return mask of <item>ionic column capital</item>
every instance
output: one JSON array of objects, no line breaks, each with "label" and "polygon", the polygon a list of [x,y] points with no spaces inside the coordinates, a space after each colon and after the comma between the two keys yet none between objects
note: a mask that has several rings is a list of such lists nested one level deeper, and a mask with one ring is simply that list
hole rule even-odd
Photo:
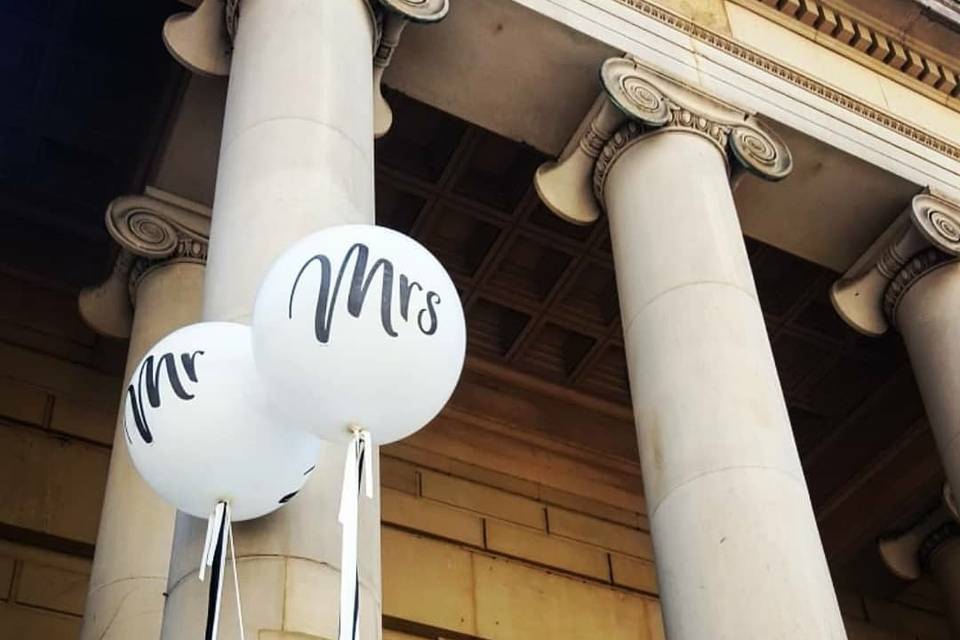
[{"label": "ionic column capital", "polygon": [[610,58],[602,64],[600,75],[604,93],[587,116],[558,162],[542,164],[537,173],[535,183],[542,199],[554,213],[574,223],[587,224],[597,220],[604,205],[604,185],[610,169],[623,152],[644,138],[669,132],[680,132],[702,136],[713,144],[733,171],[745,170],[768,180],[781,180],[790,173],[793,164],[789,148],[776,134],[750,113],[721,101],[699,90],[628,57]]},{"label": "ionic column capital", "polygon": [[914,197],[904,211],[832,288],[831,299],[836,310],[849,325],[866,335],[880,336],[896,323],[897,310],[906,292],[925,275],[946,264],[956,261],[960,253],[960,204],[926,191]]},{"label": "ionic column capital", "polygon": [[368,0],[383,8],[377,10],[378,20],[381,26],[373,60],[374,102],[374,137],[379,138],[385,135],[391,127],[393,119],[392,110],[382,95],[382,78],[392,59],[394,53],[399,44],[401,35],[408,22],[429,24],[437,22],[445,18],[449,10],[449,0]]},{"label": "ionic column capital", "polygon": [[206,260],[210,221],[209,209],[160,191],[148,189],[148,195],[118,197],[109,204],[105,216],[106,227],[111,236],[121,247],[110,276],[100,285],[80,291],[79,300],[80,313],[86,323],[100,334],[124,338],[129,336],[138,285],[146,275],[156,268],[173,263],[191,263],[203,265]]}]

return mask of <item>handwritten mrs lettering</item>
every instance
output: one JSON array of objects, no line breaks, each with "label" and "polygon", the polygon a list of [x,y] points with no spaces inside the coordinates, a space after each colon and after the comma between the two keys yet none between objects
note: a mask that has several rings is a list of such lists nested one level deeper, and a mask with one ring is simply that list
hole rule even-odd
[{"label": "handwritten mrs lettering", "polygon": [[[127,391],[137,431],[145,443],[149,444],[153,442],[153,438],[144,404],[145,398],[150,408],[157,409],[161,407],[163,399],[161,385],[162,374],[166,371],[166,378],[176,397],[184,401],[192,400],[195,396],[187,390],[180,376],[177,359],[173,353],[167,353],[157,358],[152,355],[146,358],[138,373],[135,386],[132,381]],[[191,353],[180,353],[179,364],[189,382],[197,383],[196,359],[198,355],[203,355],[204,351],[195,351]],[[124,425],[128,440],[131,438],[126,423]]]},{"label": "handwritten mrs lettering", "polygon": [[433,335],[438,329],[437,307],[441,301],[440,296],[432,290],[427,290],[418,282],[399,272],[389,260],[381,258],[368,267],[370,255],[369,247],[361,243],[356,243],[350,247],[338,268],[335,282],[333,278],[333,267],[329,258],[321,254],[313,256],[302,265],[293,283],[288,304],[288,317],[292,319],[294,299],[302,277],[311,266],[316,265],[320,268],[320,282],[315,310],[315,335],[318,342],[325,345],[330,340],[332,321],[342,282],[352,259],[353,267],[346,304],[348,313],[356,319],[360,316],[371,284],[379,274],[381,280],[380,318],[382,327],[389,337],[399,336],[393,324],[394,277],[398,275],[400,316],[406,323],[410,317],[411,300],[415,291],[424,292],[423,302],[416,314],[416,325],[424,335]]}]

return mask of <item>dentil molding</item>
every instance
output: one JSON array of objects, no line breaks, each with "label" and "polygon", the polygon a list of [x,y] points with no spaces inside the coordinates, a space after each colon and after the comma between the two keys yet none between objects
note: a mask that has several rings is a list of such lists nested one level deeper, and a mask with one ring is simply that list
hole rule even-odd
[{"label": "dentil molding", "polygon": [[[874,106],[819,80],[800,70],[778,61],[728,36],[716,32],[655,4],[649,0],[613,0],[618,3],[738,59],[743,62],[790,83],[811,94],[819,97],[954,160],[960,160],[960,146]],[[757,5],[762,7],[761,0],[744,0]]]},{"label": "dentil molding", "polygon": [[603,206],[605,181],[610,169],[624,151],[647,136],[679,131],[699,135],[710,141],[735,173],[742,169],[768,180],[781,180],[790,173],[793,163],[789,149],[779,137],[754,116],[628,57],[609,59],[602,64],[600,76],[604,94],[593,107],[558,161],[544,164],[537,170],[534,181],[541,199],[557,215],[575,224],[588,224],[598,220]]},{"label": "dentil molding", "polygon": [[210,219],[210,210],[156,190],[148,189],[148,195],[118,197],[109,204],[105,216],[106,227],[111,236],[121,247],[110,276],[100,285],[80,291],[79,300],[80,313],[86,323],[100,334],[123,338],[129,337],[138,285],[147,274],[161,266],[178,263],[206,264]]},{"label": "dentil molding", "polygon": [[905,85],[956,109],[957,102],[944,101],[945,97],[960,98],[960,67],[941,53],[918,42],[908,44],[902,35],[865,15],[828,0],[732,0],[738,4],[772,19],[801,34],[813,38],[819,43],[862,63]]},{"label": "dentil molding", "polygon": [[925,192],[914,197],[906,209],[831,289],[831,301],[839,314],[853,329],[870,336],[881,336],[895,323],[898,306],[911,286],[928,273],[946,264],[956,261],[960,255],[960,205],[936,194]]}]

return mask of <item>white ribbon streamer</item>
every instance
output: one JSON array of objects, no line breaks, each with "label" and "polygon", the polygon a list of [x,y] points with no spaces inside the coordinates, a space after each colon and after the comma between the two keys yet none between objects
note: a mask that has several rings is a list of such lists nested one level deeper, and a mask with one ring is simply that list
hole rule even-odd
[{"label": "white ribbon streamer", "polygon": [[236,603],[240,636],[240,640],[245,640],[245,635],[239,583],[236,554],[232,524],[232,520],[230,516],[230,508],[228,502],[227,507],[227,533],[230,545],[230,551],[232,564]]},{"label": "white ribbon streamer", "polygon": [[[205,568],[209,568],[211,572],[207,608],[207,619],[204,640],[213,640],[217,638],[218,634],[223,583],[224,563],[226,555],[229,508],[226,502],[221,501],[217,504],[213,516],[208,522],[208,536],[210,544],[205,546],[204,555],[201,562],[200,573],[201,581],[205,576]],[[209,531],[211,523],[214,531]]]},{"label": "white ribbon streamer", "polygon": [[370,457],[374,455],[370,433],[358,427],[352,427],[352,431],[354,436],[347,448],[339,514],[338,519],[342,527],[340,605],[338,640],[358,640],[359,624],[358,524],[360,491],[365,488],[364,492],[367,498],[373,498],[373,463]]},{"label": "white ribbon streamer", "polygon": [[208,593],[208,609],[204,640],[215,640],[218,636],[227,546],[229,545],[231,557],[240,635],[241,640],[245,640],[235,545],[232,526],[231,508],[228,502],[220,501],[208,519],[206,537],[198,574],[200,581],[205,581],[209,568],[211,581]]}]

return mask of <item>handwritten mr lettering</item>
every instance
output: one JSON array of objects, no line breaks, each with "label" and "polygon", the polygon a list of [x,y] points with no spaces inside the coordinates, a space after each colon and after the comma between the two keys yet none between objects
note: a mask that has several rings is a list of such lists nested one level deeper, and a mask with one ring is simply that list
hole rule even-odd
[{"label": "handwritten mr lettering", "polygon": [[375,278],[379,275],[381,284],[380,319],[383,330],[389,337],[397,337],[393,314],[395,275],[398,285],[400,319],[408,323],[411,318],[411,305],[414,303],[416,327],[425,335],[434,335],[438,327],[437,307],[441,302],[440,296],[398,270],[391,261],[381,258],[369,265],[370,251],[368,245],[356,243],[350,247],[338,268],[335,281],[333,279],[333,265],[326,255],[318,254],[307,260],[300,269],[291,288],[288,304],[288,317],[292,319],[294,301],[301,279],[311,266],[320,268],[320,282],[315,310],[315,337],[320,344],[327,344],[331,337],[333,315],[340,293],[343,280],[352,261],[353,267],[346,304],[347,312],[356,319],[360,317],[369,289]]},{"label": "handwritten mr lettering", "polygon": [[[146,358],[139,369],[135,385],[131,382],[127,390],[137,432],[145,443],[149,444],[153,442],[153,438],[144,404],[145,397],[150,408],[159,409],[162,405],[164,398],[161,382],[164,371],[168,383],[175,396],[182,401],[192,400],[195,396],[189,392],[181,378],[179,366],[188,381],[197,384],[196,357],[205,353],[199,350],[191,353],[181,353],[178,360],[173,353],[166,353],[159,357],[151,355]],[[133,442],[125,420],[124,429],[128,441]]]}]

